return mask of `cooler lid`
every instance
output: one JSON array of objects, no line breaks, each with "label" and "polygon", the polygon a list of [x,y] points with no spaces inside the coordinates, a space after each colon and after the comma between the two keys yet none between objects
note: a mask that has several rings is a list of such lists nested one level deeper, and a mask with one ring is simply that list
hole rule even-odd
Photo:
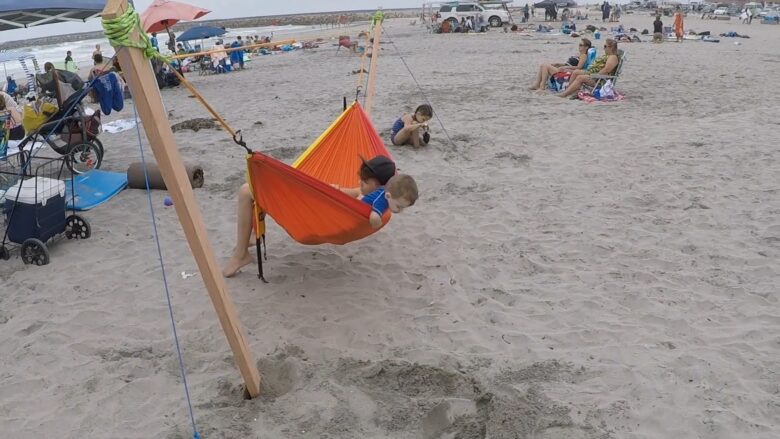
[{"label": "cooler lid", "polygon": [[16,203],[33,204],[39,203],[44,206],[48,200],[58,195],[64,197],[65,191],[65,183],[60,180],[41,177],[29,178],[8,189],[5,195],[7,200],[12,200],[16,199]]}]

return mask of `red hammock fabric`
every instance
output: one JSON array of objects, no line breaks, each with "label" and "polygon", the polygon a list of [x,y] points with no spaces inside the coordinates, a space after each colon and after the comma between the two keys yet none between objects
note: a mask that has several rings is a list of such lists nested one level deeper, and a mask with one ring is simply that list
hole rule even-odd
[{"label": "red hammock fabric", "polygon": [[[368,220],[371,210],[370,206],[330,186],[334,184],[344,187],[357,187],[359,180],[358,173],[362,156],[367,160],[379,155],[391,156],[361,106],[355,101],[296,161],[292,167],[261,153],[255,153],[247,157],[248,174],[257,207],[272,217],[294,239],[303,244],[313,245],[326,243],[343,244],[364,238],[378,230],[371,227]],[[385,225],[390,216],[389,212],[382,218]]]}]

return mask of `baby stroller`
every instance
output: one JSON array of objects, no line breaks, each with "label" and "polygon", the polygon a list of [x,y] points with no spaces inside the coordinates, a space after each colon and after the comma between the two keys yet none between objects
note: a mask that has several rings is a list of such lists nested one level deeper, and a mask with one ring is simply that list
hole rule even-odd
[{"label": "baby stroller", "polygon": [[[38,143],[43,143],[47,145],[58,154],[64,156],[66,166],[75,174],[82,174],[92,169],[98,169],[101,165],[104,153],[104,148],[98,137],[100,130],[100,111],[91,112],[83,106],[82,101],[87,96],[88,86],[62,100],[59,99],[61,87],[56,86],[59,110],[48,118],[45,122],[30,132],[19,144],[19,149],[23,151],[28,147],[30,156]],[[57,81],[55,74],[52,80]]]}]

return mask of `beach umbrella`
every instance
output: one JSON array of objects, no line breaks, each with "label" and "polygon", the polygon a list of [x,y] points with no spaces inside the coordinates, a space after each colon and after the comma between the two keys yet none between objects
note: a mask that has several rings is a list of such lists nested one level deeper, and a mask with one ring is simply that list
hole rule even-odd
[{"label": "beach umbrella", "polygon": [[182,20],[195,20],[211,12],[211,11],[191,5],[171,0],[155,0],[141,15],[141,21],[143,29],[149,33],[159,32],[167,29]]},{"label": "beach umbrella", "polygon": [[105,0],[0,0],[0,31],[24,28],[40,25],[67,22],[83,22],[98,15],[103,9],[105,5]]},{"label": "beach umbrella", "polygon": [[210,26],[197,26],[189,29],[180,34],[177,40],[180,41],[187,41],[204,39],[223,35],[227,32],[223,29],[219,28]]}]

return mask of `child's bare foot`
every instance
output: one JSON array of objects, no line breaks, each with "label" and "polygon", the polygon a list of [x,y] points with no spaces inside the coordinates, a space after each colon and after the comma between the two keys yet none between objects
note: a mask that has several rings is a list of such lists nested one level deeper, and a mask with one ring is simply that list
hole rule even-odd
[{"label": "child's bare foot", "polygon": [[530,91],[539,90],[539,87],[535,85],[534,86],[528,87],[529,92]]},{"label": "child's bare foot", "polygon": [[244,256],[240,257],[234,255],[230,259],[225,265],[222,272],[224,277],[228,278],[233,276],[240,271],[240,269],[254,261],[249,253],[245,253]]}]

